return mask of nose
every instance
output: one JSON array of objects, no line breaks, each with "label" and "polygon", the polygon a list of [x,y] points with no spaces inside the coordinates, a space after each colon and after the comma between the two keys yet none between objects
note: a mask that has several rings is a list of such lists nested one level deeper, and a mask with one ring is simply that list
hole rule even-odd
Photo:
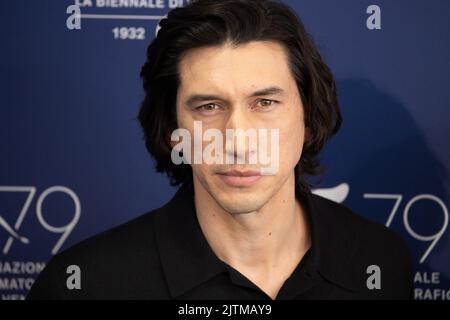
[{"label": "nose", "polygon": [[228,116],[225,127],[226,144],[225,145],[227,158],[227,162],[233,160],[233,163],[242,164],[246,163],[256,154],[257,138],[257,133],[256,129],[252,124],[250,113],[246,108],[240,107],[233,109]]},{"label": "nose", "polygon": [[229,113],[226,123],[226,129],[231,129],[235,130],[239,129],[243,129],[245,130],[250,127],[249,118],[248,112],[242,107],[237,107],[232,109]]}]

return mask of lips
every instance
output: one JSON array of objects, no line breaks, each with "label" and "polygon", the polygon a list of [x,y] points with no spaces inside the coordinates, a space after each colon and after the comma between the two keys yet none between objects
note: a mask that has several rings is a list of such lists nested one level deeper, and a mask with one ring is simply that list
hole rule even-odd
[{"label": "lips", "polygon": [[248,171],[244,171],[232,170],[230,171],[222,172],[218,174],[221,179],[227,184],[234,187],[248,187],[254,184],[263,177],[262,176],[259,171],[254,171],[252,170]]}]

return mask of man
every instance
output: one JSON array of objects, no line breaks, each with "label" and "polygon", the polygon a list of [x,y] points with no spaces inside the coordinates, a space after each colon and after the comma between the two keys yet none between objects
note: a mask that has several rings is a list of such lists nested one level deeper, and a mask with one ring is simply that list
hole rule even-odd
[{"label": "man", "polygon": [[[266,0],[227,0],[219,1],[199,0],[171,11],[160,23],[160,30],[148,49],[146,62],[141,71],[146,95],[139,114],[147,148],[155,159],[157,171],[167,172],[173,184],[183,185],[169,203],[128,223],[84,241],[54,257],[33,286],[28,299],[75,299],[127,298],[147,299],[408,299],[412,292],[412,271],[408,252],[402,241],[389,229],[358,216],[346,207],[311,193],[306,176],[319,173],[318,154],[324,144],[340,128],[341,118],[333,76],[296,15],[284,4]],[[232,132],[275,132],[267,148],[262,148],[263,137],[257,136],[257,143],[250,143],[251,136],[246,136],[239,149],[238,135],[227,135]],[[75,264],[82,272],[82,288],[70,290],[67,286],[67,268]],[[262,151],[270,151],[270,171],[261,162]],[[198,141],[197,124],[205,132],[212,130],[209,136]],[[216,148],[212,153],[203,152],[214,139]],[[257,161],[248,161],[255,154]]]}]

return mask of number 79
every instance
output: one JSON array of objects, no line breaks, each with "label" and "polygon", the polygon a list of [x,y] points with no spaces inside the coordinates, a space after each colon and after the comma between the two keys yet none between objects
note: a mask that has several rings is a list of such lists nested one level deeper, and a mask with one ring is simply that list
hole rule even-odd
[{"label": "number 79", "polygon": [[[406,205],[403,211],[403,220],[405,228],[410,235],[417,240],[422,241],[431,241],[430,245],[420,259],[420,263],[423,263],[426,259],[439,240],[445,232],[447,228],[449,219],[448,210],[444,202],[439,198],[430,194],[421,194],[413,197]],[[434,234],[430,235],[423,235],[419,234],[412,229],[409,222],[409,212],[413,204],[421,200],[430,200],[436,202],[442,209],[444,216],[444,222],[440,230]],[[386,224],[389,228],[397,212],[403,197],[399,194],[383,194],[365,193],[362,197],[369,199],[382,199],[395,200],[394,205],[388,217]]]}]

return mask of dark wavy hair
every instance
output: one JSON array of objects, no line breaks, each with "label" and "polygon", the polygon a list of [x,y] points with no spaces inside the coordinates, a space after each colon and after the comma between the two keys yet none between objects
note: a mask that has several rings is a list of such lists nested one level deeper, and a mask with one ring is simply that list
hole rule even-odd
[{"label": "dark wavy hair", "polygon": [[302,193],[309,191],[313,185],[306,180],[306,176],[316,176],[324,172],[318,160],[318,155],[327,140],[339,130],[342,120],[337,98],[335,81],[329,68],[324,62],[310,35],[306,31],[300,19],[291,8],[281,2],[270,0],[193,0],[185,6],[173,9],[159,23],[160,28],[156,37],[147,48],[147,59],[140,72],[145,94],[138,116],[143,131],[146,148],[156,161],[156,171],[167,173],[173,185],[192,181],[192,167],[187,164],[175,165],[171,160],[171,147],[168,138],[173,130],[177,128],[176,117],[176,102],[177,90],[180,83],[179,64],[184,53],[191,49],[208,46],[217,46],[228,42],[234,45],[246,44],[251,41],[275,41],[283,46],[287,54],[289,66],[295,79],[304,108],[305,126],[310,128],[311,138],[304,142],[302,155],[295,169],[296,189]]}]

